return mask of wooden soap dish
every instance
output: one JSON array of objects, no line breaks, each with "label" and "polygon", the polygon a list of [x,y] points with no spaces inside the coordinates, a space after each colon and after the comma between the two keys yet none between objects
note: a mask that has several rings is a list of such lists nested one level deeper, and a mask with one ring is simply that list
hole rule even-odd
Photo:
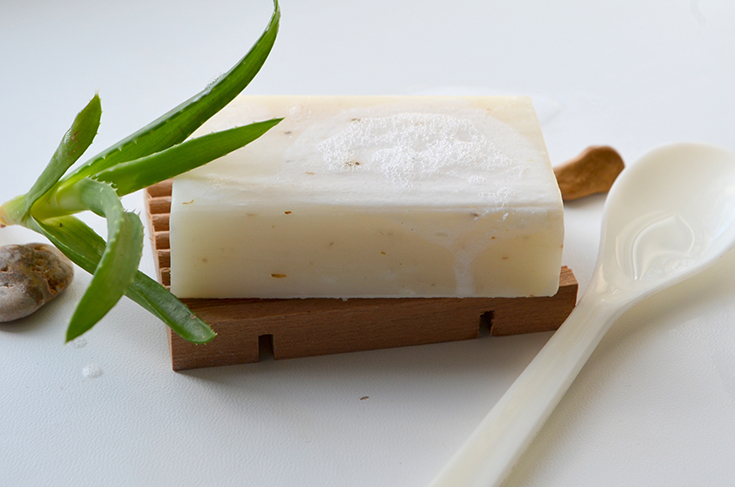
[{"label": "wooden soap dish", "polygon": [[[193,345],[168,330],[173,369],[178,370],[257,362],[262,352],[271,354],[277,359],[302,357],[479,338],[482,323],[489,325],[490,335],[508,335],[553,330],[557,329],[576,305],[578,284],[570,268],[562,267],[559,292],[553,297],[513,298],[446,298],[342,299],[182,299],[184,303],[216,331],[219,335],[207,345]],[[170,283],[169,216],[171,204],[171,181],[149,187],[145,193],[159,282],[167,287]]]}]

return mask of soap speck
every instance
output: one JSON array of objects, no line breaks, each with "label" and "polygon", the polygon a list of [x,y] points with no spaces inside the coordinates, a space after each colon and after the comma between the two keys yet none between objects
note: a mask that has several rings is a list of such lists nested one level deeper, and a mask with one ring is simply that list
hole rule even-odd
[{"label": "soap speck", "polygon": [[82,375],[86,378],[96,378],[102,376],[102,369],[96,364],[87,364],[82,370]]},{"label": "soap speck", "polygon": [[87,345],[87,339],[82,336],[81,336],[69,342],[68,343],[67,345],[72,348],[78,349],[82,348]]}]

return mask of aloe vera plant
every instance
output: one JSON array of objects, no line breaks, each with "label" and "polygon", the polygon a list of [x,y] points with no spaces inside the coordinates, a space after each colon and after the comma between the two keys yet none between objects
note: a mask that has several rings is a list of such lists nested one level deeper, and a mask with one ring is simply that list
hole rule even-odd
[{"label": "aloe vera plant", "polygon": [[[274,12],[266,29],[248,53],[229,71],[196,95],[139,130],[70,171],[96,136],[101,116],[100,98],[96,95],[76,117],[44,171],[29,191],[0,206],[0,225],[22,225],[43,235],[76,264],[94,276],[73,313],[66,334],[66,340],[70,341],[89,330],[125,295],[158,317],[184,339],[194,343],[206,343],[216,336],[214,331],[162,286],[138,270],[143,247],[143,227],[139,217],[123,208],[120,197],[200,166],[252,142],[278,123],[280,119],[268,120],[187,140],[196,129],[226,105],[245,88],[261,68],[272,48],[278,31],[280,12],[279,4],[274,0]],[[107,220],[107,242],[73,214],[89,210]]]}]

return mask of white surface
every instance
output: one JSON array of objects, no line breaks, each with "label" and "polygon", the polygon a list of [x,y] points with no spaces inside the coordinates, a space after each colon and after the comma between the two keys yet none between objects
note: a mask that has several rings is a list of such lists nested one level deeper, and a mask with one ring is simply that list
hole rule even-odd
[{"label": "white surface", "polygon": [[[170,372],[163,326],[133,303],[123,302],[75,347],[62,345],[65,325],[88,279],[81,273],[66,295],[27,321],[0,326],[0,485],[213,485],[426,486],[550,336],[530,335],[176,373]],[[729,1],[555,2],[284,1],[281,32],[272,56],[247,92],[254,94],[295,94],[528,93],[535,97],[553,162],[563,162],[591,144],[613,144],[629,162],[662,143],[685,140],[708,142],[734,149],[732,134],[735,124],[734,3]],[[717,268],[634,307],[613,326],[507,482],[508,486],[730,485],[735,474],[732,453],[735,442],[735,255],[729,254]],[[137,0],[100,2],[73,0],[62,2],[4,2],[0,9],[0,146],[2,150],[0,193],[6,199],[29,188],[75,115],[99,88],[104,108],[102,129],[93,151],[107,146],[199,90],[207,81],[233,64],[255,40],[271,15],[265,1],[151,2]],[[593,197],[567,206],[564,263],[573,268],[583,289],[587,285],[596,254],[603,197]],[[32,234],[11,227],[0,230],[0,244],[35,240]],[[136,194],[125,200],[128,207],[142,209],[141,197]],[[142,266],[152,272],[149,250]]]},{"label": "white surface", "polygon": [[241,96],[201,127],[200,134],[226,130],[254,121],[285,117],[277,126],[249,145],[174,179],[170,214],[171,290],[179,298],[438,297],[496,297],[553,296],[558,290],[564,231],[562,199],[530,97],[344,96]]}]

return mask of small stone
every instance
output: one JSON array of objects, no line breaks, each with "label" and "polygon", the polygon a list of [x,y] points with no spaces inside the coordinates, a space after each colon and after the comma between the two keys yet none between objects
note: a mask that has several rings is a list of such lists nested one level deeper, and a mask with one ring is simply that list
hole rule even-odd
[{"label": "small stone", "polygon": [[0,322],[6,322],[19,319],[31,314],[62,292],[72,282],[74,269],[71,261],[53,246],[41,243],[32,243],[24,245],[9,245],[0,247]]},{"label": "small stone", "polygon": [[570,201],[594,194],[609,191],[613,183],[625,167],[623,160],[619,153],[611,147],[605,146],[591,146],[575,158],[553,169],[564,201]]}]

